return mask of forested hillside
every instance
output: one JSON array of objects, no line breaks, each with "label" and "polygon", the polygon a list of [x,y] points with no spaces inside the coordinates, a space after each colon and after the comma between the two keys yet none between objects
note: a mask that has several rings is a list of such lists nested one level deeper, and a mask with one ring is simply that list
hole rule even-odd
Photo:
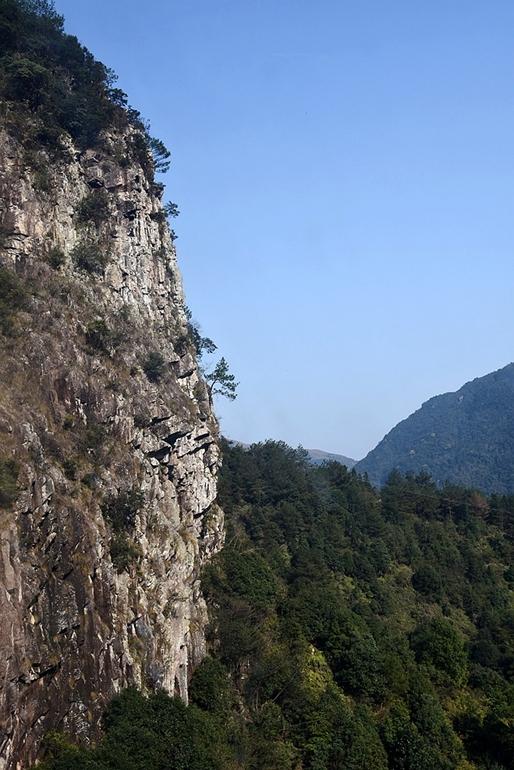
[{"label": "forested hillside", "polygon": [[246,449],[226,446],[220,498],[229,521],[226,547],[205,570],[203,585],[211,607],[211,655],[193,675],[190,707],[160,694],[147,701],[134,692],[125,693],[112,705],[105,723],[105,737],[96,750],[87,752],[65,747],[56,737],[45,769],[83,768],[133,770],[139,768],[303,770],[508,770],[514,767],[514,571],[513,567],[514,497],[485,498],[481,494],[452,486],[438,490],[428,477],[392,476],[379,497],[369,484],[336,463],[313,468],[303,452],[270,442]]},{"label": "forested hillside", "polygon": [[371,482],[377,485],[383,484],[392,470],[417,473],[427,471],[439,485],[448,482],[474,487],[489,493],[514,493],[514,363],[467,383],[457,391],[436,396],[423,404],[421,408],[393,428],[375,448],[356,466],[359,473],[367,473]]}]

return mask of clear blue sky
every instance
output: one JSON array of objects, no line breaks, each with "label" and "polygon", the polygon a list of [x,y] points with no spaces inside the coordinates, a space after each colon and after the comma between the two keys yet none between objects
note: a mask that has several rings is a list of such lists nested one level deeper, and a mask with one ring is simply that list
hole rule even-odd
[{"label": "clear blue sky", "polygon": [[510,0],[433,0],[424,3],[401,0],[181,0],[57,0],[70,30],[119,75],[122,87],[174,153],[166,197],[178,203],[177,244],[189,304],[205,332],[215,340],[240,382],[238,401],[218,404],[224,433],[233,438],[249,442],[269,437],[361,457],[397,422],[429,398],[514,360],[514,3]]}]

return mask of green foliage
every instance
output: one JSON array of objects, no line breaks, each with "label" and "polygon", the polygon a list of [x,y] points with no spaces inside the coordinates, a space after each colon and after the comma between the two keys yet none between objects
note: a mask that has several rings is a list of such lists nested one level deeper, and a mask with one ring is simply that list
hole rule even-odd
[{"label": "green foliage", "polygon": [[154,170],[164,171],[168,170],[170,153],[161,141],[150,137],[147,126],[138,112],[129,106],[124,92],[115,86],[117,78],[113,72],[99,61],[74,37],[65,33],[63,20],[49,0],[3,0],[0,4],[0,99],[6,106],[7,123],[27,148],[46,148],[51,155],[66,156],[66,145],[62,140],[67,134],[81,150],[99,145],[106,130],[125,129],[130,126],[135,129],[130,149],[135,159],[140,161],[148,178],[153,179]]},{"label": "green foliage", "polygon": [[175,218],[179,216],[180,212],[178,208],[177,204],[170,201],[164,205],[164,212],[167,218]]},{"label": "green foliage", "polygon": [[8,244],[9,237],[11,233],[7,227],[1,224],[0,225],[0,249],[5,249]]},{"label": "green foliage", "polygon": [[126,532],[119,532],[115,531],[111,537],[110,550],[111,559],[117,572],[129,571],[131,567],[141,555],[140,549],[130,538]]},{"label": "green foliage", "polygon": [[55,9],[55,3],[51,0],[18,0],[18,6],[25,11],[36,15],[60,28],[63,23],[63,19]]},{"label": "green foliage", "polygon": [[70,480],[76,480],[78,471],[78,464],[75,458],[65,458],[62,462],[63,469],[66,477]]},{"label": "green foliage", "polygon": [[122,341],[122,334],[118,330],[114,329],[103,319],[98,319],[88,324],[86,331],[86,343],[91,350],[107,355],[112,355]]},{"label": "green foliage", "polygon": [[34,170],[34,189],[40,192],[49,192],[51,188],[51,178],[48,169],[43,166],[40,166]]},{"label": "green foliage", "polygon": [[92,752],[88,752],[74,745],[64,736],[55,732],[51,732],[46,738],[44,742],[43,749],[45,760],[37,765],[38,770],[105,770],[96,760]]},{"label": "green foliage", "polygon": [[196,670],[191,681],[189,693],[192,703],[205,710],[225,716],[234,704],[233,688],[227,672],[223,665],[217,660],[207,656]]},{"label": "green foliage", "polygon": [[502,494],[514,493],[514,466],[510,459],[514,453],[514,414],[511,407],[514,396],[514,363],[468,383],[456,393],[448,393],[432,398],[413,414],[398,424],[356,468],[361,473],[367,473],[374,484],[383,485],[391,471],[396,468],[403,473],[417,473],[421,470],[428,471],[439,487],[449,482],[469,486],[487,493],[496,492]]},{"label": "green foliage", "polygon": [[201,358],[205,353],[210,354],[214,352],[217,348],[216,344],[209,338],[201,335],[198,327],[193,324],[189,324],[189,333],[197,356]]},{"label": "green foliage", "polygon": [[146,699],[133,690],[127,690],[113,700],[105,717],[105,735],[95,749],[78,749],[72,746],[63,738],[53,735],[46,745],[47,756],[38,767],[44,770],[149,770],[229,770],[236,765],[231,763],[231,753],[226,742],[227,730],[226,725],[208,712],[194,706],[186,707],[180,700],[169,697],[160,691]]},{"label": "green foliage", "polygon": [[411,710],[405,702],[396,702],[392,704],[388,713],[382,724],[382,739],[387,751],[390,770],[449,770],[457,765],[459,757],[459,743],[443,713],[439,704],[433,698],[428,700],[421,693],[421,702]]},{"label": "green foliage", "polygon": [[52,268],[56,270],[60,268],[65,262],[65,255],[61,248],[56,247],[52,247],[49,251],[47,256],[47,260],[49,264]]},{"label": "green foliage", "polygon": [[161,353],[157,351],[151,351],[147,356],[143,363],[142,367],[147,377],[151,382],[158,383],[163,377],[165,370],[165,361]]},{"label": "green foliage", "polygon": [[437,601],[441,599],[443,586],[441,578],[437,569],[431,563],[424,563],[419,566],[412,577],[412,584],[415,589],[427,597]]},{"label": "green foliage", "polygon": [[[219,498],[227,520],[227,544],[206,568],[202,580],[212,619],[212,653],[195,672],[191,684],[191,706],[185,707],[161,694],[146,700],[131,691],[115,701],[106,719],[104,736],[96,749],[84,752],[64,746],[43,770],[82,768],[133,770],[141,768],[223,768],[227,770],[500,770],[514,769],[514,590],[508,574],[514,559],[514,497],[485,502],[494,508],[494,524],[484,518],[483,498],[458,487],[439,489],[424,475],[404,477],[395,473],[379,497],[368,482],[334,462],[312,467],[302,449],[294,450],[281,443],[268,442],[247,448],[225,445]],[[118,569],[130,569],[138,554],[128,534],[133,521],[130,500],[110,500],[104,511],[113,525],[113,556]]]},{"label": "green foliage", "polygon": [[[220,500],[227,516],[228,544],[205,573],[203,584],[216,618],[220,646],[218,656],[236,677],[245,671],[239,689],[249,714],[250,743],[261,756],[272,756],[274,748],[290,746],[306,770],[388,768],[392,770],[443,770],[476,766],[512,768],[510,708],[503,693],[514,670],[511,605],[514,595],[504,576],[514,554],[510,532],[514,521],[514,505],[505,497],[495,505],[502,510],[503,534],[484,523],[483,506],[472,492],[457,488],[438,490],[426,475],[405,477],[394,475],[379,498],[368,483],[334,462],[316,468],[307,464],[304,452],[269,442],[248,449],[225,445]],[[271,701],[280,713],[274,718],[282,730],[258,733],[260,707]],[[485,669],[493,679],[487,690],[476,674]],[[480,717],[468,704],[480,702]],[[494,742],[484,737],[486,728],[495,734]]]},{"label": "green foliage", "polygon": [[15,461],[11,459],[0,458],[0,508],[8,508],[16,499],[18,492],[17,487],[18,471],[18,467]]},{"label": "green foliage", "polygon": [[223,551],[223,579],[225,590],[247,602],[256,610],[263,609],[271,606],[275,603],[278,592],[278,585],[273,573],[264,558],[258,553],[248,550],[242,553],[235,549],[228,547]]},{"label": "green foliage", "polygon": [[430,664],[440,671],[447,675],[451,682],[458,684],[463,684],[467,676],[467,654],[465,648],[464,641],[449,621],[443,618],[436,618],[429,622],[422,624],[413,634],[411,638],[411,644],[416,654],[416,658],[422,663]]},{"label": "green foliage", "polygon": [[91,191],[83,198],[78,207],[77,212],[78,221],[84,224],[91,222],[98,228],[102,223],[108,219],[109,215],[109,200],[108,195],[104,188],[100,188]]},{"label": "green foliage", "polygon": [[168,171],[171,164],[171,153],[161,140],[153,137],[149,137],[149,147],[153,158],[155,171],[165,173]]},{"label": "green foliage", "polygon": [[110,331],[106,324],[102,319],[99,319],[89,324],[86,330],[86,342],[91,349],[104,353],[108,353],[109,349],[109,345]]},{"label": "green foliage", "polygon": [[143,171],[148,178],[153,181],[154,175],[154,170],[152,156],[149,145],[148,137],[142,133],[136,133],[129,139],[129,146],[132,155],[137,163],[142,167]]},{"label": "green foliage", "polygon": [[15,321],[17,313],[28,307],[28,293],[23,283],[12,270],[0,267],[0,333],[7,335],[12,335],[15,330]]},{"label": "green foliage", "polygon": [[128,571],[141,555],[140,547],[131,539],[131,531],[135,525],[136,517],[144,503],[144,496],[138,488],[134,488],[121,492],[116,496],[109,496],[102,505],[102,513],[112,528],[112,533],[110,547],[110,553],[113,564],[118,572]]},{"label": "green foliage", "polygon": [[83,241],[75,246],[71,253],[72,260],[77,267],[92,275],[102,275],[108,262],[108,256],[105,251],[97,244]]},{"label": "green foliage", "polygon": [[91,455],[94,457],[99,453],[106,439],[107,432],[105,425],[93,419],[89,419],[88,423],[80,437],[78,448],[86,455]]},{"label": "green foliage", "polygon": [[[212,402],[213,396],[217,394],[234,401],[237,396],[237,388],[239,384],[236,381],[234,375],[230,373],[228,363],[223,356],[215,366],[213,371],[205,374],[205,379],[207,383],[209,396]],[[213,344],[211,340],[206,340],[211,345]],[[204,338],[201,343],[205,343]]]},{"label": "green foliage", "polygon": [[42,104],[51,79],[51,73],[47,68],[27,58],[13,56],[3,58],[2,91],[5,99],[15,101],[26,101],[31,108],[36,108]]},{"label": "green foliage", "polygon": [[104,503],[102,507],[103,514],[110,523],[115,531],[123,531],[127,529],[131,529],[135,523],[135,519],[141,508],[144,500],[144,496],[140,489],[135,487],[131,489],[120,493],[116,496],[109,497]]},{"label": "green foliage", "polygon": [[[177,217],[180,213],[176,204],[171,202],[168,202],[159,210],[150,214],[151,219],[161,224],[167,221],[168,219]],[[176,240],[177,236],[173,229],[169,229],[169,234],[172,242]],[[154,188],[156,187],[156,183],[154,183]]]},{"label": "green foliage", "polygon": [[[184,309],[187,320],[188,337],[194,348],[197,356],[201,359],[204,354],[211,354],[216,351],[217,347],[215,343],[210,338],[202,336],[199,324],[192,318],[192,314],[189,308],[185,305]],[[184,338],[183,343],[187,342],[187,338]]]},{"label": "green foliage", "polygon": [[123,111],[111,97],[112,74],[72,37],[63,33],[63,20],[53,10],[52,5],[19,0],[3,0],[0,10],[0,37],[3,41],[0,84],[0,96],[15,106],[20,103],[32,112],[35,123],[53,131],[57,138],[61,132],[68,132],[83,148],[97,141],[100,132],[108,126],[126,119]]}]

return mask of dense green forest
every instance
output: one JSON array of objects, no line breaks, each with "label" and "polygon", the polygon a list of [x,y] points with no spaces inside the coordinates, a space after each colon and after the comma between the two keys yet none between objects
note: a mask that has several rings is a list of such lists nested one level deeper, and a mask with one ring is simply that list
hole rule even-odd
[{"label": "dense green forest", "polygon": [[45,770],[88,768],[100,770],[243,768],[254,770],[472,770],[509,770],[514,767],[514,572],[513,565],[514,497],[486,498],[478,492],[449,486],[439,491],[427,476],[405,477],[394,474],[379,495],[367,481],[336,463],[313,467],[302,450],[295,451],[280,443],[267,442],[247,449],[225,445],[220,499],[227,516],[227,545],[204,574],[203,585],[211,607],[211,655],[193,675],[190,707],[160,693],[147,699],[130,690],[115,700],[105,718],[105,737],[94,751],[69,747],[62,738],[50,736]]}]

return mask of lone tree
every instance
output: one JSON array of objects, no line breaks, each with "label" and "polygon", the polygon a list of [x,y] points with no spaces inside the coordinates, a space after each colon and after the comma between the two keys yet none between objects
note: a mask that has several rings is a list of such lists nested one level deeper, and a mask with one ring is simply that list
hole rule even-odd
[{"label": "lone tree", "polygon": [[[237,396],[236,390],[239,384],[235,380],[235,376],[230,373],[228,364],[225,358],[222,357],[211,372],[206,371],[204,364],[200,367],[207,385],[210,403],[212,404],[214,395],[221,395],[231,400],[235,400]],[[185,305],[184,310],[187,319],[189,338],[195,349],[198,358],[202,359],[205,353],[212,354],[217,350],[217,346],[210,338],[202,336],[200,328],[197,322],[192,319],[192,315],[189,308]]]},{"label": "lone tree", "polygon": [[169,201],[164,205],[163,209],[166,217],[171,218],[176,218],[180,213],[180,212],[176,203]]},{"label": "lone tree", "polygon": [[153,137],[149,137],[149,145],[153,159],[155,171],[162,173],[166,173],[169,169],[171,164],[171,153],[165,145],[160,139]]},{"label": "lone tree", "polygon": [[237,396],[236,390],[239,384],[235,380],[235,376],[230,373],[228,363],[223,356],[215,367],[213,371],[205,374],[205,379],[207,383],[209,397],[211,404],[215,394],[221,395],[231,400],[235,400]]}]

